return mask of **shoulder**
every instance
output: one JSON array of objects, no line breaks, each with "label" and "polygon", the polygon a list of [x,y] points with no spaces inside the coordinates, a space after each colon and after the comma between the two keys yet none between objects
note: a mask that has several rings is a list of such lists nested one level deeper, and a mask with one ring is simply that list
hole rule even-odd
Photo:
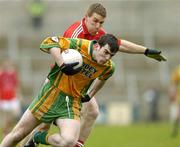
[{"label": "shoulder", "polygon": [[77,21],[74,23],[65,30],[67,31],[65,31],[63,36],[69,38],[78,38],[76,36],[80,33],[82,33],[83,32],[82,21]]},{"label": "shoulder", "polygon": [[109,61],[104,65],[108,68],[106,68],[108,73],[109,73],[113,74],[115,70],[115,63],[111,60]]},{"label": "shoulder", "polygon": [[106,80],[112,76],[115,70],[115,66],[114,62],[110,60],[110,61],[105,64],[105,68],[100,77],[98,78],[101,80]]},{"label": "shoulder", "polygon": [[109,62],[109,73],[112,75],[115,71],[115,64],[111,59]]},{"label": "shoulder", "polygon": [[115,68],[115,64],[112,60],[108,61],[110,62],[109,65],[112,73],[113,72],[114,74]]}]

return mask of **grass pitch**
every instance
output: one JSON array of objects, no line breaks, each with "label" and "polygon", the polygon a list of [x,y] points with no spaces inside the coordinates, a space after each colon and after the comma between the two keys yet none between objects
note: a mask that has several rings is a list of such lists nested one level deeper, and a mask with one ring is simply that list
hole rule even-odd
[{"label": "grass pitch", "polygon": [[[147,124],[134,124],[129,126],[125,126],[119,127],[121,126],[107,126],[97,125],[93,131],[86,144],[86,147],[180,147],[180,135],[174,138],[171,137],[171,125],[167,123],[149,123]],[[54,127],[51,131],[53,132],[55,131]],[[46,147],[41,145],[40,147]]]},{"label": "grass pitch", "polygon": [[[180,133],[177,137],[173,138],[171,136],[171,124],[167,123],[149,123],[147,124],[135,124],[127,126],[110,126],[96,125],[91,135],[86,143],[86,147],[180,147]],[[53,127],[51,129],[51,133],[56,132],[57,132],[57,128]],[[42,145],[41,145],[38,147],[46,147]]]}]

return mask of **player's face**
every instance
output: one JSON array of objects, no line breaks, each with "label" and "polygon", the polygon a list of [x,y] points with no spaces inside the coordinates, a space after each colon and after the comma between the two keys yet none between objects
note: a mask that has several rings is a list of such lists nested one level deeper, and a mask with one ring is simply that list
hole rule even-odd
[{"label": "player's face", "polygon": [[90,16],[86,16],[85,18],[85,22],[88,30],[91,35],[96,35],[96,34],[102,26],[105,20],[105,18],[100,15],[96,13],[93,13],[92,16],[88,17]]},{"label": "player's face", "polygon": [[97,47],[95,52],[95,56],[94,56],[96,61],[98,62],[96,63],[103,64],[104,64],[111,59],[114,55],[115,54],[111,53],[110,49],[108,44],[106,44],[106,45],[100,48],[100,46]]}]

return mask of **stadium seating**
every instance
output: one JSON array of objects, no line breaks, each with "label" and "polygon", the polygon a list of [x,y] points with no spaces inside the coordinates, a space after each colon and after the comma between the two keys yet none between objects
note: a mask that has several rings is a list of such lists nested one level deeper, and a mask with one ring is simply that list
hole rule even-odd
[{"label": "stadium seating", "polygon": [[[113,3],[109,1],[105,1],[104,4],[107,7],[108,15],[107,21],[104,26],[108,31],[124,39],[140,44],[144,44],[151,47],[160,48],[164,54],[168,57],[168,62],[164,63],[159,63],[142,55],[130,55],[122,53],[113,60],[115,60],[117,69],[113,78],[108,82],[103,91],[98,94],[100,103],[108,103],[113,100],[124,101],[131,101],[130,92],[132,96],[136,95],[138,101],[143,105],[143,101],[142,96],[144,92],[148,87],[153,86],[157,87],[161,93],[160,103],[161,103],[159,110],[162,119],[168,118],[168,110],[163,110],[164,107],[168,106],[168,101],[169,75],[173,68],[180,63],[179,52],[179,48],[180,42],[178,41],[180,32],[180,29],[172,29],[177,28],[176,24],[179,23],[177,19],[179,13],[169,13],[170,9],[179,11],[180,3],[166,2],[163,3],[150,1],[146,2],[140,1],[134,2],[126,1],[128,2],[114,1]],[[44,16],[44,23],[41,30],[34,30],[30,24],[30,18],[25,8],[28,2],[22,1],[9,3],[5,1],[0,1],[0,17],[2,21],[0,23],[0,60],[1,60],[8,55],[17,63],[23,96],[27,98],[33,98],[37,93],[45,79],[44,79],[48,72],[52,63],[51,59],[48,54],[42,53],[39,49],[39,44],[46,36],[62,35],[64,30],[74,21],[83,17],[83,13],[88,5],[88,1],[75,2],[63,1],[55,1],[52,3],[49,1],[45,1],[46,8],[46,12]],[[166,22],[166,16],[170,19],[171,23]],[[108,91],[111,86],[111,92]],[[7,12],[11,9],[11,13]],[[155,15],[163,13],[162,15]]]}]

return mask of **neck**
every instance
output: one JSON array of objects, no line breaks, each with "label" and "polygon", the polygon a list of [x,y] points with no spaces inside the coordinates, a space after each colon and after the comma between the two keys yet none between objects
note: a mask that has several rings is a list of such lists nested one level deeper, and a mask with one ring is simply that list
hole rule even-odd
[{"label": "neck", "polygon": [[99,46],[97,42],[95,45],[94,43],[93,49],[92,56],[95,61],[96,61],[97,53],[97,51],[100,46]]},{"label": "neck", "polygon": [[96,55],[97,51],[95,50],[93,50],[92,56],[95,61],[96,61]]}]

